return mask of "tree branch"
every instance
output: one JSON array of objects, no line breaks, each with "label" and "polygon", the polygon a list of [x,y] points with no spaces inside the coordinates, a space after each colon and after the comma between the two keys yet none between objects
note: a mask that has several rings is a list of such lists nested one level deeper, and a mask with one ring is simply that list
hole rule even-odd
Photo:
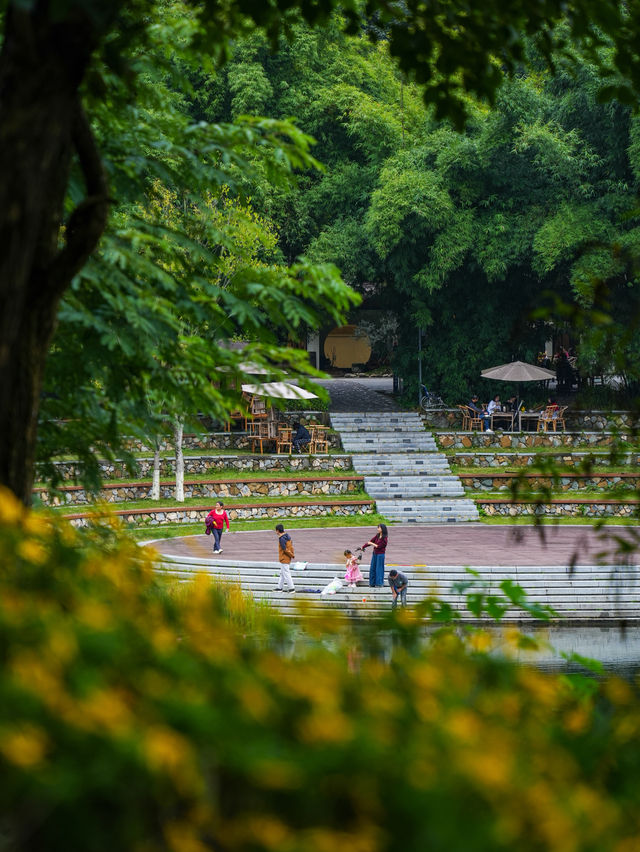
[{"label": "tree branch", "polygon": [[72,132],[72,139],[84,178],[88,196],[73,210],[66,227],[66,242],[64,247],[57,255],[50,267],[49,283],[51,290],[60,296],[68,286],[74,275],[82,268],[97,245],[106,227],[110,201],[106,173],[87,116],[78,97]]}]

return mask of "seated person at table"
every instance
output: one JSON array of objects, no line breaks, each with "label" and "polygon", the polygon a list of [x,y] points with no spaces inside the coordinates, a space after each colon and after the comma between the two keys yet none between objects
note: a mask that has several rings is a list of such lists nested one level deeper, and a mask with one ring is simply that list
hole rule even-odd
[{"label": "seated person at table", "polygon": [[511,412],[517,412],[519,408],[518,401],[518,396],[513,396],[507,399],[507,410]]},{"label": "seated person at table", "polygon": [[487,407],[487,412],[490,416],[496,412],[501,412],[502,408],[500,401],[500,396],[496,395],[489,403]]},{"label": "seated person at table", "polygon": [[471,400],[468,404],[468,408],[472,410],[475,414],[483,420],[484,431],[490,432],[494,431],[489,428],[490,424],[490,415],[480,407],[477,394],[472,394]]},{"label": "seated person at table", "polygon": [[294,422],[292,425],[293,432],[292,433],[292,442],[294,450],[299,453],[302,453],[302,447],[309,444],[311,439],[310,433],[303,425],[298,422]]}]

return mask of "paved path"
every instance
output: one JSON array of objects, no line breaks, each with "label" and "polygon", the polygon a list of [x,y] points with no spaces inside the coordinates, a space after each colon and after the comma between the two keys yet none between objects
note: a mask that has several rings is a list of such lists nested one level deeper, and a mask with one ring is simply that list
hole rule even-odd
[{"label": "paved path", "polygon": [[359,411],[392,411],[400,410],[392,395],[393,382],[392,378],[363,378],[361,379],[339,379],[317,380],[317,384],[321,385],[327,389],[330,395],[330,410],[346,412]]},{"label": "paved path", "polygon": [[[604,549],[601,537],[604,531],[596,531],[588,527],[493,527],[466,524],[462,526],[391,526],[386,565],[538,565],[569,565],[575,554],[577,563],[592,564],[597,562],[597,554]],[[354,549],[367,541],[376,532],[373,526],[344,528],[298,529],[291,530],[297,559],[317,563],[343,563],[343,549]],[[277,561],[277,543],[275,531],[249,531],[224,534],[223,543],[225,558],[241,560]],[[159,541],[156,546],[162,553],[203,558],[213,558],[210,541],[205,534]],[[611,533],[628,537],[631,532],[619,527],[610,527]],[[614,564],[618,560],[614,557],[606,560]],[[640,554],[635,554],[634,562],[638,563]],[[541,537],[540,529],[544,532],[544,541]]]}]

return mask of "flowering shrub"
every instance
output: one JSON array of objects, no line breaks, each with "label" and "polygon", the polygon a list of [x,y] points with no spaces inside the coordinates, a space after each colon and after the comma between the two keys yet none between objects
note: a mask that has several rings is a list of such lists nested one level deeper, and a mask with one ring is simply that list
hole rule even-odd
[{"label": "flowering shrub", "polygon": [[247,850],[289,852],[354,852],[450,850],[633,850],[640,835],[640,704],[631,686],[617,678],[606,681],[592,694],[577,693],[566,680],[484,654],[486,635],[478,632],[466,643],[447,630],[425,650],[397,651],[391,664],[375,656],[328,651],[318,644],[289,658],[279,650],[289,628],[266,612],[250,614],[239,590],[214,588],[204,577],[175,591],[154,575],[151,556],[120,535],[80,533],[46,515],[29,512],[5,492],[0,496],[0,848],[73,852]]}]

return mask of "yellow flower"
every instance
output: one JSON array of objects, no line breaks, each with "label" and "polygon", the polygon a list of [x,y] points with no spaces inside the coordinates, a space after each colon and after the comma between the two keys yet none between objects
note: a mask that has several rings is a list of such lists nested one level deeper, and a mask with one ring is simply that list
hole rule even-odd
[{"label": "yellow flower", "polygon": [[49,535],[52,530],[52,525],[50,519],[34,511],[30,511],[23,520],[23,528],[26,533],[40,536]]},{"label": "yellow flower", "polygon": [[445,724],[448,731],[458,740],[463,743],[467,744],[475,742],[479,739],[481,732],[479,721],[475,714],[469,710],[454,710],[448,717]]},{"label": "yellow flower", "polygon": [[493,640],[489,633],[483,630],[477,630],[472,633],[468,639],[468,643],[471,650],[479,652],[486,652],[491,648]]},{"label": "yellow flower", "polygon": [[9,525],[13,525],[21,520],[26,511],[24,506],[10,490],[4,486],[0,486],[0,522]]},{"label": "yellow flower", "polygon": [[256,842],[269,849],[280,850],[285,847],[290,836],[290,832],[287,826],[281,821],[273,816],[264,815],[262,816],[249,816],[246,822],[246,834],[247,840]]},{"label": "yellow flower", "polygon": [[118,734],[125,731],[131,722],[131,714],[124,699],[116,690],[108,689],[96,691],[79,703],[80,717],[93,726],[98,730],[108,730]]},{"label": "yellow flower", "polygon": [[191,749],[184,737],[167,727],[158,725],[150,728],[146,731],[143,745],[148,762],[155,769],[175,769],[184,763],[191,755]]},{"label": "yellow flower", "polygon": [[44,732],[38,727],[34,725],[25,725],[20,728],[0,731],[0,750],[7,760],[14,764],[23,768],[30,768],[43,761],[48,745],[48,741]]},{"label": "yellow flower", "polygon": [[33,539],[24,539],[19,544],[17,550],[19,556],[26,561],[37,565],[44,564],[48,557],[48,553],[41,543]]},{"label": "yellow flower", "polygon": [[300,721],[298,728],[302,740],[312,743],[337,743],[347,741],[352,735],[353,725],[344,714],[337,712],[330,713],[325,710],[317,713],[313,713]]},{"label": "yellow flower", "polygon": [[211,852],[211,847],[203,843],[198,836],[197,829],[192,825],[185,821],[174,821],[167,823],[164,827],[164,833],[169,849],[173,852]]}]

